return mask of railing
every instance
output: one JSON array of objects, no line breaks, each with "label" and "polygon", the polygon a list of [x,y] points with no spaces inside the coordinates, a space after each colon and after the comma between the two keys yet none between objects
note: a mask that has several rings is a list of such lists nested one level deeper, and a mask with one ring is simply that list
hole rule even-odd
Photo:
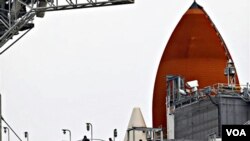
[{"label": "railing", "polygon": [[194,95],[191,93],[186,92],[188,91],[182,91],[186,93],[187,94],[178,94],[180,93],[180,89],[179,88],[178,83],[173,83],[172,85],[172,81],[167,81],[167,87],[168,85],[167,94],[167,103],[171,114],[174,113],[175,109],[177,108],[181,108],[181,107],[196,103],[197,102],[200,100],[204,99],[211,98],[211,96],[224,95],[222,96],[236,97],[240,98],[245,101],[248,102],[250,102],[250,88],[249,84],[244,85],[240,85],[234,84],[236,85],[230,85],[222,83],[218,83],[211,86],[208,86],[201,89],[198,89],[197,94],[198,95]]},{"label": "railing", "polygon": [[244,90],[242,89],[248,85],[241,85],[237,84],[233,85],[229,85],[224,83],[216,83],[218,84],[214,84],[212,87],[212,92],[216,94],[222,93],[229,94],[237,94],[235,93],[239,94]]}]

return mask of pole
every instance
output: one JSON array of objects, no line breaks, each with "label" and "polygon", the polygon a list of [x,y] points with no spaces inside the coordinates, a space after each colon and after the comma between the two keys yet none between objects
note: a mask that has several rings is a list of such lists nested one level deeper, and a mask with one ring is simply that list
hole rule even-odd
[{"label": "pole", "polygon": [[9,128],[7,128],[8,132],[8,141],[10,141],[10,135]]},{"label": "pole", "polygon": [[9,128],[7,127],[3,127],[4,131],[5,134],[7,132],[8,137],[8,141],[10,141],[10,135]]},{"label": "pole", "polygon": [[113,134],[113,140],[115,141],[115,139],[117,136],[117,129],[114,129]]},{"label": "pole", "polygon": [[27,137],[27,141],[29,141],[29,135],[27,131],[25,132],[24,133],[26,139]]},{"label": "pole", "polygon": [[70,141],[71,141],[71,131],[69,129],[69,137]]},{"label": "pole", "polygon": [[91,126],[91,141],[93,141],[93,127],[91,123],[89,123]]},{"label": "pole", "polygon": [[69,141],[71,141],[71,131],[68,129],[62,129],[63,133],[66,134],[66,131],[69,132]]},{"label": "pole", "polygon": [[91,141],[93,141],[93,127],[91,123],[86,123],[88,132],[89,130],[89,125],[91,128]]}]

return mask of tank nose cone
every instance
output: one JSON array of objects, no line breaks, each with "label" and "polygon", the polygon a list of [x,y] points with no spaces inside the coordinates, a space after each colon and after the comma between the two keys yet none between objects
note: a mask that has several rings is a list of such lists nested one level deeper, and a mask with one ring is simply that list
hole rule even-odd
[{"label": "tank nose cone", "polygon": [[193,4],[191,5],[189,9],[202,9],[204,7],[201,6],[194,0]]}]

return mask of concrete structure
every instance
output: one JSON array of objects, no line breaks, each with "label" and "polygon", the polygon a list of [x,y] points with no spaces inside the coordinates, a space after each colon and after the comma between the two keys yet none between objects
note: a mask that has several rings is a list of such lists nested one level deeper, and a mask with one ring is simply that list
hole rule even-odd
[{"label": "concrete structure", "polygon": [[242,125],[250,120],[250,101],[245,101],[238,95],[221,94],[212,98],[217,104],[213,103],[210,99],[205,99],[192,104],[181,108],[177,108],[175,111],[175,139],[186,139],[193,140],[206,141],[213,136],[218,137],[216,138],[221,138],[221,131],[222,125]]}]

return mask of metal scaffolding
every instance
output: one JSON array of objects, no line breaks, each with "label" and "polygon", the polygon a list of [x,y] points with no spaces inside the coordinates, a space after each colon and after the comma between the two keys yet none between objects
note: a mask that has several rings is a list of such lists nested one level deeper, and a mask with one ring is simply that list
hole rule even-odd
[{"label": "metal scaffolding", "polygon": [[[0,0],[0,55],[8,49],[15,43],[20,39],[34,27],[33,21],[35,17],[43,17],[45,12],[50,11],[68,10],[73,9],[87,8],[100,7],[117,5],[128,4],[133,4],[135,0],[59,0],[5,0]],[[18,39],[13,40],[11,44],[8,46],[4,47],[5,44],[12,39],[14,38],[12,37],[19,34],[20,34]],[[24,31],[22,32],[19,31]]]}]

